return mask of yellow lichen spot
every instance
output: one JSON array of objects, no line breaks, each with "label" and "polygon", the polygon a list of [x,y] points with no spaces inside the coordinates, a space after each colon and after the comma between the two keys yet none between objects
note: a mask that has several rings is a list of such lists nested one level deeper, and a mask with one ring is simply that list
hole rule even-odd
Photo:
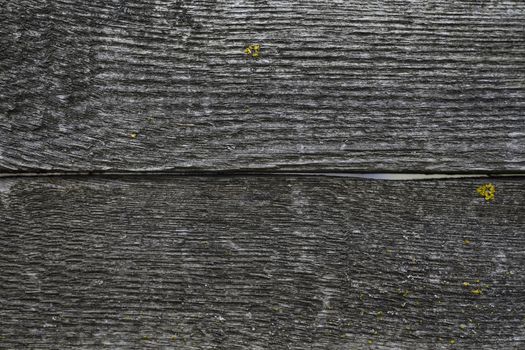
[{"label": "yellow lichen spot", "polygon": [[448,342],[452,345],[454,345],[456,342],[456,340],[452,339]]},{"label": "yellow lichen spot", "polygon": [[146,341],[150,340],[150,337],[146,335],[144,335],[143,337],[142,335],[142,340]]},{"label": "yellow lichen spot", "polygon": [[484,197],[486,201],[489,201],[494,199],[496,189],[494,185],[491,183],[487,183],[477,188],[476,190],[480,195]]},{"label": "yellow lichen spot", "polygon": [[382,311],[378,311],[377,313],[376,311],[376,316],[381,319],[382,317],[383,319],[383,312]]},{"label": "yellow lichen spot", "polygon": [[472,242],[470,240],[466,239],[464,239],[463,243],[466,245],[468,245]]},{"label": "yellow lichen spot", "polygon": [[465,287],[469,287],[470,285],[470,283],[468,282],[463,282],[463,286]]},{"label": "yellow lichen spot", "polygon": [[281,312],[281,308],[277,306],[273,306],[272,308],[271,306],[272,311],[280,313]]},{"label": "yellow lichen spot", "polygon": [[480,283],[480,280],[478,279],[474,282],[479,283]]},{"label": "yellow lichen spot", "polygon": [[367,341],[368,345],[372,345],[373,344],[373,340],[369,340]]},{"label": "yellow lichen spot", "polygon": [[472,290],[471,293],[475,295],[479,295],[483,293],[482,292],[481,289],[474,289],[476,290]]},{"label": "yellow lichen spot", "polygon": [[459,328],[463,330],[467,328],[468,327],[464,324],[460,324],[459,327]]},{"label": "yellow lichen spot", "polygon": [[173,336],[169,339],[173,342],[177,340],[177,337],[175,336]]},{"label": "yellow lichen spot", "polygon": [[129,136],[133,139],[136,139],[138,137],[138,133],[136,132],[131,132]]},{"label": "yellow lichen spot", "polygon": [[261,46],[258,44],[251,44],[253,45],[249,45],[244,51],[245,54],[254,58],[258,58],[260,55],[260,50]]}]

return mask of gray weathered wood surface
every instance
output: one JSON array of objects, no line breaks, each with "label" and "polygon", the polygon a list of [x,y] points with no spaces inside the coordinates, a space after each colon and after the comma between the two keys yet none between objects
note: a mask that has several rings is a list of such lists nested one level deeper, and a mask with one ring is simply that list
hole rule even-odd
[{"label": "gray weathered wood surface", "polygon": [[[326,0],[249,1],[101,0],[52,0],[48,1],[2,0],[0,4],[0,169],[7,171],[62,170],[301,170],[479,172],[525,171],[525,1],[519,0],[469,1],[447,0],[416,1]],[[245,46],[256,43],[262,45],[259,59],[251,59],[242,53]]]},{"label": "gray weathered wood surface", "polygon": [[495,201],[487,202],[475,192],[480,180],[458,180],[387,182],[336,178],[274,177],[160,177],[24,178],[0,180],[0,348],[49,349],[315,349],[523,349],[525,345],[525,239],[525,194],[524,179],[494,180],[497,189]]}]

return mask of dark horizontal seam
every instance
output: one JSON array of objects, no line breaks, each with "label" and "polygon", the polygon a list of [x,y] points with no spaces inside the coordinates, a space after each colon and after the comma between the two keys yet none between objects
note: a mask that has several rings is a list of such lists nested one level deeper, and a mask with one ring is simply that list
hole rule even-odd
[{"label": "dark horizontal seam", "polygon": [[[150,176],[167,177],[165,176],[178,177],[225,177],[229,176],[234,177],[238,176],[249,177],[262,176],[267,177],[271,176],[280,177],[307,176],[312,177],[316,176],[321,177],[344,177],[362,179],[391,180],[399,181],[422,180],[428,179],[434,180],[481,178],[525,178],[525,172],[494,171],[488,172],[464,172],[456,171],[450,172],[440,171],[428,172],[423,171],[373,172],[333,170],[327,171],[280,171],[270,170],[266,171],[262,170],[229,170],[227,171],[50,171],[28,172],[0,172],[0,178],[33,177],[105,177],[134,176],[139,177]],[[404,176],[407,178],[395,178]]]}]

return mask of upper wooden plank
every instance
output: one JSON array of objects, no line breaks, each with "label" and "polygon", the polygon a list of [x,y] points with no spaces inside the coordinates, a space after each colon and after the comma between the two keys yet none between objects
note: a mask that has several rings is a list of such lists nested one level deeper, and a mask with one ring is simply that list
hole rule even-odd
[{"label": "upper wooden plank", "polygon": [[489,202],[476,193],[480,180],[387,182],[329,177],[254,177],[42,178],[0,179],[0,349],[222,349],[226,350],[263,349],[282,350],[417,349],[425,350],[448,349],[523,349],[525,338],[525,239],[525,188],[523,180],[496,180],[496,198]]},{"label": "upper wooden plank", "polygon": [[[225,0],[175,1],[171,0],[89,1],[57,0],[44,1],[7,0],[0,5],[0,168],[6,171],[63,170],[233,170],[239,169],[381,171],[525,171],[525,2],[521,0],[469,1],[445,0],[436,1],[308,0],[265,1]],[[242,52],[250,44],[261,44],[260,58],[249,57]]]}]

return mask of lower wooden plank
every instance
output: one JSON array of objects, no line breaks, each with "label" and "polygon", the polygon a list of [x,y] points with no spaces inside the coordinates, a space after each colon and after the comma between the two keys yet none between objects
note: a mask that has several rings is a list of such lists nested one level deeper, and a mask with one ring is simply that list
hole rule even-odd
[{"label": "lower wooden plank", "polygon": [[135,177],[121,178],[33,178],[0,180],[0,348],[47,349],[358,349],[517,349],[525,346],[525,241],[525,189],[523,180],[495,180],[495,198],[489,202],[475,191],[482,180],[457,180],[394,182],[316,177]]}]

